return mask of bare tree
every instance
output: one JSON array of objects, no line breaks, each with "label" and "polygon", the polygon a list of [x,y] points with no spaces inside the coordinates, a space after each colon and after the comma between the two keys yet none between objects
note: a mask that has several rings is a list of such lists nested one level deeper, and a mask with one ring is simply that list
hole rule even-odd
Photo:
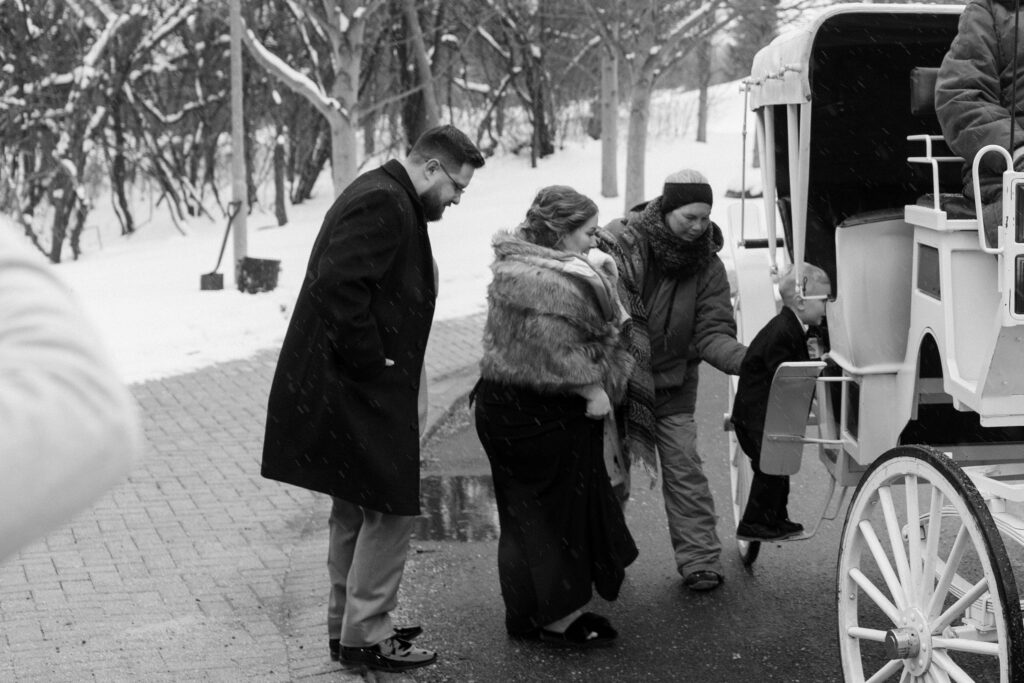
[{"label": "bare tree", "polygon": [[[326,119],[330,132],[333,189],[338,193],[355,178],[358,168],[357,130],[361,112],[359,96],[360,68],[368,22],[383,4],[384,0],[365,2],[358,0],[285,0],[309,48],[307,54],[308,60],[314,67],[312,76],[308,76],[271,51],[256,35],[251,28],[244,33],[244,42],[253,58],[284,85],[307,100]],[[327,68],[318,69],[319,55],[314,45],[314,38],[326,41],[329,46]]]},{"label": "bare tree", "polygon": [[702,37],[717,30],[733,19],[733,10],[726,0],[682,0],[671,2],[616,3],[599,0],[580,0],[594,28],[606,46],[616,54],[625,74],[629,112],[627,139],[625,207],[633,206],[643,199],[645,181],[644,168],[649,113],[651,97],[659,78],[671,67],[697,46]]},{"label": "bare tree", "polygon": [[[0,178],[7,209],[20,220],[35,244],[54,262],[60,262],[66,240],[76,258],[80,252],[79,238],[91,207],[90,177],[98,163],[109,158],[115,186],[125,173],[124,153],[127,143],[126,127],[146,109],[157,111],[157,104],[142,96],[140,86],[153,72],[154,54],[169,52],[167,43],[195,10],[197,0],[163,0],[147,8],[135,3],[109,3],[102,0],[47,1],[0,3],[0,21],[9,27],[0,54],[3,67],[0,85],[0,153],[6,158]],[[36,211],[45,208],[51,215],[49,229],[41,227]],[[117,198],[122,216],[128,212],[123,195]],[[134,229],[130,220],[122,218],[125,231]],[[49,245],[43,244],[48,233]]]},{"label": "bare tree", "polygon": [[617,180],[618,160],[617,152],[618,146],[619,91],[618,86],[618,54],[613,50],[608,49],[601,52],[601,86],[600,109],[601,120],[602,172],[601,194],[605,197],[618,197],[618,184]]},{"label": "bare tree", "polygon": [[416,7],[415,0],[402,0],[405,23],[409,34],[409,40],[423,99],[425,125],[429,128],[437,126],[440,118],[434,85],[430,59],[428,55]]}]

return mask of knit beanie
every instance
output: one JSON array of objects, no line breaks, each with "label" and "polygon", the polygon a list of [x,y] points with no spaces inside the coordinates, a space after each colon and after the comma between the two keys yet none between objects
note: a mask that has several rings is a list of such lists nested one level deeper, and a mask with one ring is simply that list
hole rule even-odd
[{"label": "knit beanie", "polygon": [[663,191],[661,199],[661,211],[664,216],[682,206],[693,203],[705,203],[710,206],[713,202],[713,193],[710,185],[706,183],[686,183],[666,182],[663,187]]}]

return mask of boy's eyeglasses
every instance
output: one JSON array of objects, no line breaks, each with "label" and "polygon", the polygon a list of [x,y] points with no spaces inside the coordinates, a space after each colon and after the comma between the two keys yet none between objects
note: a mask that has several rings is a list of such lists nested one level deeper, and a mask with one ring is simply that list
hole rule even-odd
[{"label": "boy's eyeglasses", "polygon": [[805,300],[812,300],[835,301],[835,296],[831,292],[828,294],[824,294],[810,295],[806,293],[808,281],[808,276],[803,276],[800,288],[798,294]]}]

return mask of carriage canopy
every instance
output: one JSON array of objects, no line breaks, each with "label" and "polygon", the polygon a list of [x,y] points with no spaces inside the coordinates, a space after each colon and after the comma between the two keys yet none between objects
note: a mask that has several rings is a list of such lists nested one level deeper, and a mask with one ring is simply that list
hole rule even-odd
[{"label": "carriage canopy", "polygon": [[[907,162],[907,158],[922,153],[906,136],[941,133],[933,109],[924,113],[911,111],[912,72],[919,67],[938,68],[956,33],[962,6],[910,4],[906,5],[847,4],[828,7],[802,28],[780,36],[757,54],[747,83],[750,107],[756,112],[766,199],[777,203],[791,257],[801,263],[805,257],[826,269],[835,282],[834,230],[855,215],[879,210],[899,210],[933,189],[928,171]],[[952,163],[943,177],[943,191],[960,192],[959,169]],[[774,229],[774,216],[769,216],[769,229]]]}]

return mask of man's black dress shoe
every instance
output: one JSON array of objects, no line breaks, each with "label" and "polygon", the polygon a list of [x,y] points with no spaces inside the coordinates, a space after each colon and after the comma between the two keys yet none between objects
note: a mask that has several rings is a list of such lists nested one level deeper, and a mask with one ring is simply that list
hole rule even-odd
[{"label": "man's black dress shoe", "polygon": [[[411,641],[423,633],[423,627],[418,626],[400,627],[394,628],[394,636],[405,641]],[[329,647],[330,657],[332,661],[339,661],[340,655],[340,639],[329,639]]]},{"label": "man's black dress shoe", "polygon": [[375,645],[366,647],[352,647],[342,646],[340,653],[340,662],[347,665],[362,665],[371,669],[389,671],[401,671],[424,666],[434,663],[437,657],[436,652],[416,647],[407,641],[392,636]]}]

